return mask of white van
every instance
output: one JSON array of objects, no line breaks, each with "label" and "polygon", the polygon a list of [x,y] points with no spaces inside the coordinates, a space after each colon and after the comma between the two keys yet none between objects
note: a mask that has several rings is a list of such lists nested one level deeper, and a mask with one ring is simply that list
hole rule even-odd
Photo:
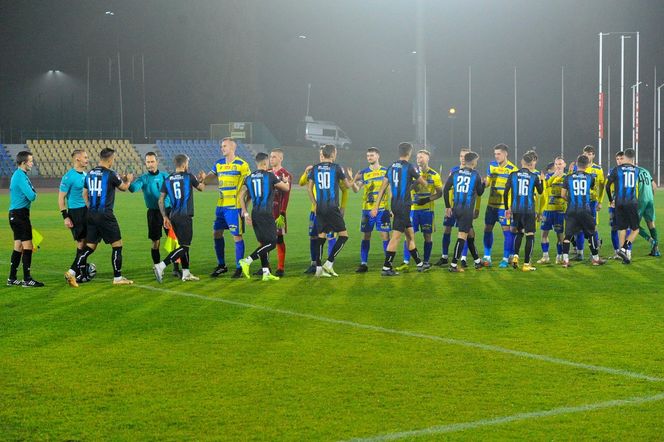
[{"label": "white van", "polygon": [[316,121],[309,117],[305,117],[305,120],[299,123],[297,133],[297,139],[298,143],[317,148],[326,144],[333,144],[339,149],[350,149],[352,142],[339,126],[335,122]]}]

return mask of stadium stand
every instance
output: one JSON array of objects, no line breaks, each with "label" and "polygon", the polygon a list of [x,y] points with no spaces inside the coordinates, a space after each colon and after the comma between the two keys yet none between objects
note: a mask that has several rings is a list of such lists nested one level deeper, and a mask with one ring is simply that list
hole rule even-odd
[{"label": "stadium stand", "polygon": [[15,163],[6,149],[4,145],[0,144],[0,176],[11,176],[16,168]]},{"label": "stadium stand", "polygon": [[33,153],[37,169],[41,177],[50,178],[60,178],[71,166],[71,152],[76,149],[85,149],[89,153],[91,168],[96,164],[99,150],[108,147],[116,150],[114,169],[121,173],[131,172],[136,173],[143,173],[145,168],[142,160],[133,145],[127,140],[45,140],[26,140],[27,149]]},{"label": "stadium stand", "polygon": [[[208,172],[217,160],[221,158],[219,145],[219,141],[215,140],[157,140],[156,145],[162,161],[166,162],[166,169],[170,169],[170,167],[173,163],[173,158],[178,154],[184,153],[190,157],[190,172],[195,173],[201,170]],[[254,157],[256,155],[242,143],[238,143],[236,155],[247,161],[252,169],[255,167]]]}]

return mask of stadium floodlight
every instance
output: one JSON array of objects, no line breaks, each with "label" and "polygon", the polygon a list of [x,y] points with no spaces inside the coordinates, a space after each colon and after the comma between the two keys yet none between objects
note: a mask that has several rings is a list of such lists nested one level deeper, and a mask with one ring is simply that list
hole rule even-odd
[{"label": "stadium floodlight", "polygon": [[448,117],[451,118],[455,118],[456,116],[456,108],[453,107],[449,109],[448,113]]},{"label": "stadium floodlight", "polygon": [[296,38],[301,39],[307,39],[307,36],[303,34],[301,34]]},{"label": "stadium floodlight", "polygon": [[110,11],[107,11],[106,10],[105,15],[110,16],[114,16],[115,14],[114,12],[109,10]]}]

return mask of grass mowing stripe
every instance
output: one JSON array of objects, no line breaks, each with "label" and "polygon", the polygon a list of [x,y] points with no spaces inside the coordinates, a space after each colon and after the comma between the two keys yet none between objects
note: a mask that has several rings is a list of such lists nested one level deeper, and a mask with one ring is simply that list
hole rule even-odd
[{"label": "grass mowing stripe", "polygon": [[469,422],[435,426],[423,429],[386,434],[365,438],[360,438],[350,439],[354,442],[376,442],[418,437],[462,431],[482,427],[505,424],[513,422],[587,412],[604,409],[625,406],[635,406],[664,400],[664,392],[656,395],[643,397],[637,397],[607,401],[576,406],[561,407],[547,410],[523,413],[507,416],[485,419]]},{"label": "grass mowing stripe", "polygon": [[392,329],[378,326],[331,318],[281,309],[274,308],[220,298],[211,297],[183,291],[172,290],[143,285],[134,285],[133,287],[187,297],[216,302],[273,313],[304,318],[316,321],[348,326],[378,332],[430,340],[444,343],[487,351],[506,354],[522,358],[535,360],[582,369],[595,372],[599,372],[653,382],[664,382],[664,378],[655,377],[627,370],[582,363],[550,356],[516,350],[493,345],[437,336],[404,330]]}]

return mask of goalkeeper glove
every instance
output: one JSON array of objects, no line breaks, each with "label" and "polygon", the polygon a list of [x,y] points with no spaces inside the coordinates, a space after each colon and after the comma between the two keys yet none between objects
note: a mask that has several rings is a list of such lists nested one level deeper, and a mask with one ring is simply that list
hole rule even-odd
[{"label": "goalkeeper glove", "polygon": [[276,218],[275,222],[278,229],[284,229],[285,227],[285,217],[283,213]]}]

